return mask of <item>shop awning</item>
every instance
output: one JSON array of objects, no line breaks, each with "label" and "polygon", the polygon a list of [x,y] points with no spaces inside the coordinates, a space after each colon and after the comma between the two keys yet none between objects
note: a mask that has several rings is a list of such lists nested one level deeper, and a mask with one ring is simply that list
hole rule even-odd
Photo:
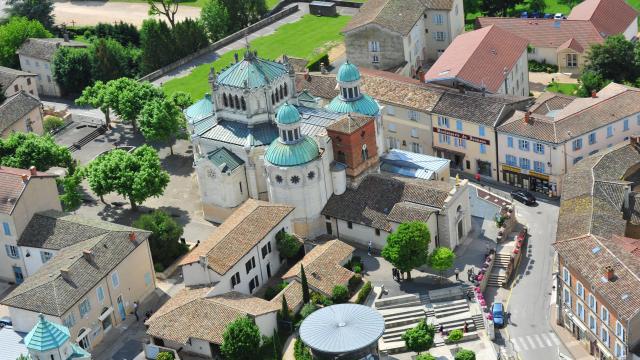
[{"label": "shop awning", "polygon": [[106,318],[110,316],[110,315],[113,311],[113,307],[110,307],[104,311],[99,317],[100,322],[101,321],[104,321]]},{"label": "shop awning", "polygon": [[84,338],[89,335],[90,331],[89,329],[85,328],[84,328],[79,335],[76,340],[78,343]]}]

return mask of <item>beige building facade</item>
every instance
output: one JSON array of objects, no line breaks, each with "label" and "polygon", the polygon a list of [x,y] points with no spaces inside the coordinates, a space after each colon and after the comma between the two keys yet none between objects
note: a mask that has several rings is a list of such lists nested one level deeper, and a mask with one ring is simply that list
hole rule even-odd
[{"label": "beige building facade", "polygon": [[20,92],[5,100],[0,106],[0,138],[6,138],[14,132],[28,133],[32,132],[41,135],[44,133],[43,120],[43,111],[42,106],[39,100],[31,95],[24,92]]},{"label": "beige building facade", "polygon": [[37,75],[30,73],[5,67],[0,66],[0,89],[4,94],[5,97],[10,97],[22,91],[23,91],[37,98],[39,97],[36,81]]}]

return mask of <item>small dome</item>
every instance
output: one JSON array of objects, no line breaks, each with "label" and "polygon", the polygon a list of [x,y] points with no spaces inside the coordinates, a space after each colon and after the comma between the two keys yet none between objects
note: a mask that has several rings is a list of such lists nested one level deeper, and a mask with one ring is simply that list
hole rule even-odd
[{"label": "small dome", "polygon": [[40,352],[61,348],[70,337],[69,330],[62,325],[51,322],[45,319],[44,315],[40,314],[38,323],[35,326],[27,335],[23,341],[28,349]]},{"label": "small dome", "polygon": [[346,101],[340,98],[340,96],[335,97],[326,107],[326,109],[332,112],[345,114],[350,113],[356,113],[368,116],[375,116],[379,114],[380,110],[379,106],[374,99],[368,96],[363,94],[360,98],[354,101]]},{"label": "small dome", "polygon": [[339,69],[337,74],[337,78],[336,78],[338,82],[351,82],[355,81],[360,80],[360,73],[357,66],[351,63],[347,60],[348,61],[341,65]]},{"label": "small dome", "polygon": [[301,117],[299,112],[294,106],[288,103],[286,103],[281,106],[276,115],[276,119],[279,124],[291,124],[299,122]]},{"label": "small dome", "polygon": [[278,139],[274,140],[265,152],[265,160],[271,164],[278,166],[293,166],[305,164],[316,159],[319,155],[319,149],[317,143],[311,138],[307,136],[304,136],[301,141],[293,144],[284,144]]}]

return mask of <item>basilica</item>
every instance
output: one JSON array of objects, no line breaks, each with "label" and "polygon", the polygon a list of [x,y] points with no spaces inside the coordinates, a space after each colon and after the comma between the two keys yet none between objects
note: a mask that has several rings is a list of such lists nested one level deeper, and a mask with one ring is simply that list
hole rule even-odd
[{"label": "basilica", "polygon": [[243,57],[218,73],[212,68],[209,75],[211,93],[184,111],[194,150],[194,163],[200,190],[204,215],[207,220],[220,223],[249,198],[287,204],[295,207],[293,222],[295,234],[306,237],[313,237],[327,232],[322,211],[332,195],[341,195],[352,182],[376,168],[383,149],[381,108],[376,101],[361,91],[361,79],[358,67],[348,61],[338,68],[336,88],[341,91],[324,109],[319,104],[319,100],[304,91],[298,93],[295,89],[295,73],[286,56],[279,62],[263,59],[247,48]]}]

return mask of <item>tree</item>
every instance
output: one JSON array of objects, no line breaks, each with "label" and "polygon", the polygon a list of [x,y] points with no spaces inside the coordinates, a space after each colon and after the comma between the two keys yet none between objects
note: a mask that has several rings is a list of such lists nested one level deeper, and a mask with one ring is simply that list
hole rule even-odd
[{"label": "tree", "polygon": [[109,82],[107,86],[108,90],[107,97],[110,107],[126,122],[133,124],[134,131],[137,130],[137,119],[144,108],[145,104],[155,99],[164,98],[162,90],[154,86],[148,82],[139,82],[133,79],[127,78],[120,78]]},{"label": "tree", "polygon": [[128,77],[135,76],[129,68],[129,53],[126,48],[114,39],[106,38],[99,38],[91,44],[88,51],[91,55],[90,59],[91,69],[91,80],[107,81],[117,79],[121,77]]},{"label": "tree", "polygon": [[348,301],[349,297],[349,292],[346,286],[342,285],[335,285],[333,289],[332,290],[332,298],[333,302],[337,304],[341,303],[345,303]]},{"label": "tree", "polygon": [[152,256],[154,263],[161,263],[165,268],[169,266],[178,258],[188,251],[188,247],[180,242],[180,238],[183,233],[183,227],[173,220],[169,214],[160,210],[156,210],[149,214],[145,214],[132,223],[134,227],[153,232],[149,238],[149,243]]},{"label": "tree", "polygon": [[161,352],[156,356],[156,360],[174,360],[175,358],[173,353],[171,352],[163,351],[165,352]]},{"label": "tree", "polygon": [[57,49],[52,60],[52,73],[54,78],[65,93],[78,93],[82,92],[84,88],[90,84],[91,80],[91,72],[92,68],[90,52],[85,48],[63,46]]},{"label": "tree", "polygon": [[101,110],[105,116],[105,125],[109,128],[111,127],[110,122],[110,97],[111,93],[109,92],[108,85],[101,81],[97,81],[91,86],[85,87],[80,97],[75,100],[75,103],[79,105],[87,105]]},{"label": "tree", "polygon": [[40,136],[33,133],[28,133],[14,132],[9,135],[5,140],[0,139],[0,165],[24,169],[34,166],[41,171],[45,171],[54,166],[63,167],[72,170],[73,162],[71,154],[67,148],[57,145],[52,137],[48,135]]},{"label": "tree", "polygon": [[461,349],[455,354],[454,359],[457,360],[475,360],[476,358],[475,352],[471,350],[465,349]]},{"label": "tree", "polygon": [[173,50],[175,45],[171,30],[165,22],[152,19],[144,20],[140,32],[140,47],[142,50],[142,56],[140,65],[142,73],[148,73],[156,70],[170,63],[178,58]]},{"label": "tree", "polygon": [[603,44],[593,44],[590,49],[586,57],[586,63],[585,70],[590,70],[600,75],[604,79],[620,83],[627,81],[635,81],[640,73],[637,66],[632,59],[634,59],[636,54],[633,43],[625,39],[623,35],[608,36]]},{"label": "tree", "polygon": [[489,16],[494,16],[499,14],[504,17],[508,16],[510,11],[515,9],[516,5],[520,4],[524,2],[524,0],[494,0],[490,1],[482,1],[479,8]]},{"label": "tree", "polygon": [[425,320],[421,320],[416,327],[408,330],[402,335],[402,340],[404,340],[408,349],[416,352],[419,354],[424,351],[429,350],[433,345],[434,341],[435,327],[432,325],[427,325]]},{"label": "tree", "polygon": [[170,152],[173,156],[173,145],[180,132],[184,133],[186,125],[184,116],[180,110],[171,100],[155,98],[144,105],[139,117],[139,124],[141,132],[147,141],[162,141],[169,142]]},{"label": "tree", "polygon": [[285,295],[283,295],[282,298],[282,307],[280,312],[281,318],[284,321],[290,321],[290,313],[288,304]]},{"label": "tree", "polygon": [[210,41],[215,42],[223,38],[228,35],[230,25],[229,22],[229,15],[226,7],[218,0],[210,0],[202,7],[200,18],[207,32]]},{"label": "tree", "polygon": [[310,315],[311,313],[315,312],[318,308],[315,304],[311,303],[307,304],[305,304],[300,311],[300,315],[302,319],[304,319]]},{"label": "tree", "polygon": [[175,17],[178,10],[180,1],[178,0],[146,0],[150,7],[149,10],[149,15],[160,15],[166,17],[170,24],[173,29],[175,26]]},{"label": "tree", "polygon": [[383,258],[391,263],[402,272],[407,272],[407,278],[411,280],[411,275],[410,271],[426,263],[428,258],[428,249],[431,237],[426,223],[416,221],[401,224],[396,231],[390,234],[387,238],[387,242],[382,252]]},{"label": "tree", "polygon": [[240,30],[246,26],[259,20],[267,11],[265,0],[246,0],[242,1],[232,0],[219,0],[222,5],[226,8],[229,17],[230,31],[233,32]]},{"label": "tree", "polygon": [[35,20],[41,23],[46,29],[52,29],[54,24],[53,7],[53,0],[10,0],[7,2],[10,7],[8,10],[10,17],[24,17],[31,20]]},{"label": "tree", "polygon": [[174,25],[176,26],[171,31],[173,39],[173,50],[178,58],[180,58],[192,54],[205,47],[209,44],[208,36],[204,27],[200,22],[188,18]]},{"label": "tree", "polygon": [[540,14],[544,13],[546,6],[546,4],[544,0],[530,0],[529,3],[529,11],[534,12],[536,12]]},{"label": "tree", "polygon": [[[63,126],[65,121],[61,118],[56,116],[50,115],[46,115],[43,120],[43,126],[45,133],[49,133]],[[0,103],[2,102],[1,100]]]},{"label": "tree", "polygon": [[253,320],[245,316],[238,318],[227,326],[223,334],[223,341],[220,349],[223,355],[226,359],[241,360],[252,360],[258,358],[261,340],[260,332]]},{"label": "tree", "polygon": [[609,83],[609,81],[607,81],[598,73],[594,71],[590,70],[586,70],[581,74],[579,83],[580,83],[578,90],[578,95],[582,97],[590,97],[593,91],[599,91]]},{"label": "tree", "polygon": [[81,188],[81,184],[83,177],[83,171],[80,169],[76,169],[73,174],[69,174],[62,179],[63,194],[59,196],[61,202],[64,210],[68,212],[74,211],[81,206],[82,202]]},{"label": "tree", "polygon": [[435,270],[439,271],[441,276],[443,272],[453,267],[455,256],[454,252],[450,249],[446,247],[436,247],[430,255],[428,260],[429,266]]},{"label": "tree", "polygon": [[304,269],[303,265],[302,264],[300,265],[301,269],[301,274],[300,272],[302,290],[303,300],[303,304],[308,304],[310,300],[310,293],[307,278]]},{"label": "tree", "polygon": [[171,93],[170,99],[172,103],[182,110],[184,110],[193,104],[193,100],[190,93],[189,93],[182,91],[177,91],[172,94]]},{"label": "tree", "polygon": [[113,150],[98,157],[89,164],[87,171],[87,176],[90,187],[97,195],[102,196],[111,192],[115,192],[129,200],[133,211],[137,211],[137,207],[148,198],[161,196],[169,181],[169,174],[162,169],[156,150],[144,144],[131,153],[118,149]]},{"label": "tree", "polygon": [[49,38],[53,36],[41,23],[36,20],[32,20],[22,17],[12,17],[6,24],[0,25],[0,65],[13,68],[19,68],[19,61],[17,51],[28,38]]},{"label": "tree", "polygon": [[285,232],[280,232],[276,234],[276,244],[277,248],[281,255],[289,259],[293,258],[298,254],[302,245],[300,241],[294,236]]}]

